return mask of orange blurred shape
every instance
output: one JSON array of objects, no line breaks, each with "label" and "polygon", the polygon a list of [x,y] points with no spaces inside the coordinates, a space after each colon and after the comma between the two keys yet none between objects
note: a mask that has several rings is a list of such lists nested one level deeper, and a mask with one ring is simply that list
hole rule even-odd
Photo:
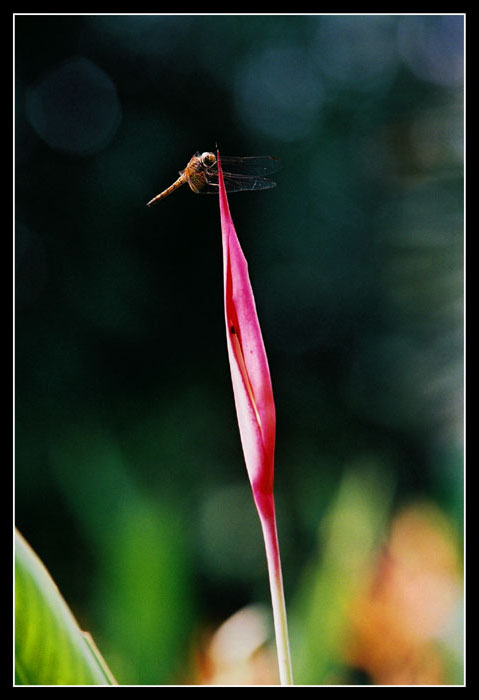
[{"label": "orange blurred shape", "polygon": [[347,650],[347,662],[365,671],[376,685],[440,685],[448,683],[440,642],[461,600],[461,569],[456,537],[446,517],[436,508],[428,503],[407,507],[393,521],[389,540],[365,593],[360,594],[353,600],[351,610],[352,635]]},{"label": "orange blurred shape", "polygon": [[194,683],[201,685],[275,685],[279,683],[276,657],[268,645],[270,638],[270,627],[269,618],[263,607],[251,605],[241,609],[230,617],[212,634],[201,652],[197,653],[197,675]]}]

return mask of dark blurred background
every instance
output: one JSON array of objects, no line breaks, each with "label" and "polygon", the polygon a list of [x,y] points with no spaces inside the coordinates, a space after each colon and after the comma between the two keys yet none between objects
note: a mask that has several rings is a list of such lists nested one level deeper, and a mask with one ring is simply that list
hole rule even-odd
[{"label": "dark blurred background", "polygon": [[15,19],[15,334],[16,524],[47,566],[84,629],[89,629],[120,684],[276,683],[268,585],[262,539],[241,452],[227,359],[222,303],[222,260],[218,200],[181,189],[149,210],[145,202],[172,183],[193,153],[219,147],[223,155],[275,155],[283,161],[274,191],[231,194],[230,207],[249,267],[270,365],[277,411],[276,492],[278,523],[296,683],[306,684],[413,683],[462,683],[463,350],[463,16],[173,16],[17,15]]}]

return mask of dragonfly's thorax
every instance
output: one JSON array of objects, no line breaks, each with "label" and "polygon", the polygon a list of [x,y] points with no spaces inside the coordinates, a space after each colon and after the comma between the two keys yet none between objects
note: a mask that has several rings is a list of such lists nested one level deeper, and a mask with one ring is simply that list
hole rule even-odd
[{"label": "dragonfly's thorax", "polygon": [[208,182],[206,171],[216,163],[216,158],[213,153],[205,152],[202,154],[197,154],[191,158],[185,169],[181,174],[185,176],[190,188],[196,193],[198,193],[204,189]]},{"label": "dragonfly's thorax", "polygon": [[192,173],[188,178],[188,183],[190,187],[194,192],[199,193],[207,184],[207,179],[205,173],[205,169],[203,165],[202,169]]}]

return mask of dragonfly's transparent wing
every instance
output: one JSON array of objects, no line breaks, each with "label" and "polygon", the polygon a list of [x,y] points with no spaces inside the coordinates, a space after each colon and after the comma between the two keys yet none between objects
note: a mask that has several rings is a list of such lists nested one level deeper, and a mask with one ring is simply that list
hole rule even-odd
[{"label": "dragonfly's transparent wing", "polygon": [[280,169],[281,163],[279,159],[271,156],[237,157],[226,156],[221,158],[221,164],[224,171],[228,171],[235,174],[253,176],[266,176]]},{"label": "dragonfly's transparent wing", "polygon": [[[269,189],[276,186],[276,182],[263,177],[258,177],[241,175],[234,173],[223,172],[225,188],[228,193],[242,191],[249,191]],[[207,171],[206,176],[207,182],[204,187],[200,190],[200,193],[213,194],[218,194],[219,189],[218,176],[217,171]]]}]

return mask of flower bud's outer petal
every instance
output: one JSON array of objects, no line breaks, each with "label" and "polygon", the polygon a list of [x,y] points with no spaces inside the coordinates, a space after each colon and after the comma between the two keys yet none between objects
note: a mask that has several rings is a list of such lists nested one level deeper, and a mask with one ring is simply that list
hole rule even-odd
[{"label": "flower bud's outer petal", "polygon": [[221,223],[223,247],[225,316],[228,353],[236,408],[244,456],[255,498],[272,493],[274,476],[275,421],[275,409],[269,367],[257,315],[254,297],[248,273],[248,265],[239,243],[230,213],[218,154]]}]

